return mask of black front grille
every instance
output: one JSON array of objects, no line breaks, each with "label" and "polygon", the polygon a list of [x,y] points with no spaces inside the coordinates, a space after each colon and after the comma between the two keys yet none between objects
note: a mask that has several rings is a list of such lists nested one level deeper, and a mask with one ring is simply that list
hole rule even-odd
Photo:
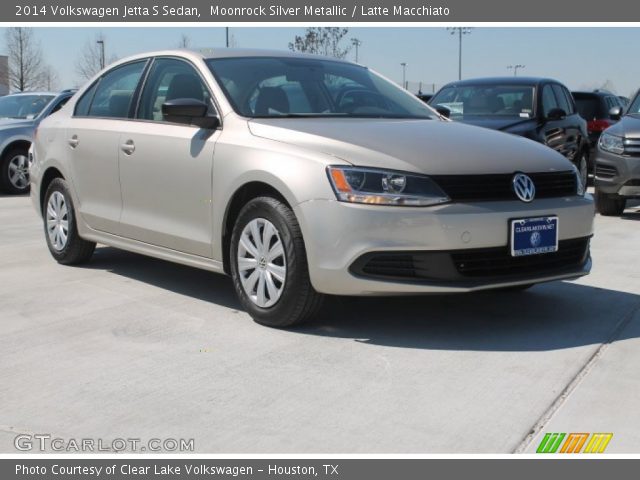
[{"label": "black front grille", "polygon": [[[453,201],[492,201],[517,200],[512,186],[513,174],[488,174],[486,175],[437,175],[431,177],[445,192]],[[577,180],[574,171],[558,172],[526,173],[534,182],[536,190],[535,198],[551,198],[575,195],[577,191]]]},{"label": "black front grille", "polygon": [[587,259],[589,252],[589,237],[559,241],[558,252],[512,258],[508,246],[492,248],[444,251],[392,252],[375,252],[364,255],[354,262],[350,269],[352,273],[360,276],[402,281],[440,281],[451,282],[487,278],[518,277],[551,274],[565,270],[579,268]]},{"label": "black front grille", "polygon": [[507,247],[469,250],[452,254],[452,259],[458,272],[464,276],[473,277],[487,277],[511,275],[520,275],[541,273],[580,265],[586,260],[589,244],[589,238],[576,239],[560,241],[556,252],[529,256],[512,257]]},{"label": "black front grille", "polygon": [[596,166],[596,176],[602,178],[612,178],[618,175],[617,169],[613,166],[597,163]]},{"label": "black front grille", "polygon": [[366,274],[382,276],[406,278],[413,278],[417,276],[413,255],[409,254],[393,254],[378,254],[369,259],[362,267],[362,272]]}]

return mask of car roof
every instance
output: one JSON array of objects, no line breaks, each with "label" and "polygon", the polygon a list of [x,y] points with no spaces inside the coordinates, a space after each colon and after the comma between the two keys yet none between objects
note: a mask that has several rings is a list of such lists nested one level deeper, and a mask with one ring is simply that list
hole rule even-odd
[{"label": "car roof", "polygon": [[510,84],[508,85],[537,85],[541,83],[547,83],[547,82],[560,84],[560,82],[553,79],[541,77],[526,77],[505,76],[501,77],[484,77],[461,80],[448,83],[446,87],[458,86],[477,85]]},{"label": "car roof", "polygon": [[31,96],[36,95],[43,96],[47,95],[48,96],[56,96],[60,94],[55,92],[41,91],[36,91],[32,92],[24,92],[12,93],[5,96],[12,96],[10,97],[19,96]]},{"label": "car roof", "polygon": [[345,63],[354,63],[349,61],[333,57],[282,50],[257,49],[241,48],[204,48],[200,49],[177,49],[153,51],[137,54],[120,60],[112,65],[120,64],[139,59],[160,56],[175,56],[193,59],[200,59],[205,60],[219,58],[258,57],[277,57],[296,58],[319,59],[327,60]]}]

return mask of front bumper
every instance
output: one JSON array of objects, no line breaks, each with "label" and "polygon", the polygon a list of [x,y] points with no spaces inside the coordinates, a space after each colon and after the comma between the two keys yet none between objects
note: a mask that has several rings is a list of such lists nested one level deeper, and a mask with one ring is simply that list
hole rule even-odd
[{"label": "front bumper", "polygon": [[508,248],[509,220],[517,218],[557,215],[559,219],[559,240],[587,239],[592,235],[594,211],[593,200],[588,196],[542,199],[527,204],[520,202],[483,202],[471,204],[455,203],[426,208],[388,207],[350,204],[331,200],[317,200],[300,203],[294,209],[301,226],[305,240],[311,280],[314,287],[319,292],[338,295],[380,295],[464,292],[577,277],[587,274],[592,266],[587,247],[584,258],[568,269],[524,269],[519,273],[517,268],[504,275],[471,276],[447,275],[423,278],[381,278],[364,274],[357,268],[368,254],[393,253],[433,254],[440,255],[446,253]]},{"label": "front bumper", "polygon": [[617,194],[626,197],[640,197],[640,156],[624,156],[598,150],[596,158],[596,187],[605,194]]}]

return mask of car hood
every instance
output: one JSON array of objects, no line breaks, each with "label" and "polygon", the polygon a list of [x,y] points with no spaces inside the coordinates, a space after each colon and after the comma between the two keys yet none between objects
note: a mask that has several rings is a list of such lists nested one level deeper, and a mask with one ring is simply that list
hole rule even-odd
[{"label": "car hood", "polygon": [[538,143],[516,136],[454,122],[435,120],[308,118],[282,118],[278,119],[253,119],[248,122],[250,131],[256,136],[290,144],[332,156],[355,165],[402,170],[434,175],[439,174],[481,174],[510,173],[515,171],[536,172],[567,170],[571,168],[569,161],[558,153]]},{"label": "car hood", "polygon": [[632,138],[636,139],[640,138],[640,115],[625,115],[622,119],[606,130],[608,133],[628,138]]},{"label": "car hood", "polygon": [[476,116],[471,116],[456,118],[455,120],[466,124],[497,130],[508,130],[519,125],[530,122],[533,119],[529,118],[508,116],[506,117],[498,117],[494,116],[488,117]]},{"label": "car hood", "polygon": [[0,118],[0,129],[15,128],[25,127],[30,126],[34,124],[34,119],[18,119],[4,118]]}]

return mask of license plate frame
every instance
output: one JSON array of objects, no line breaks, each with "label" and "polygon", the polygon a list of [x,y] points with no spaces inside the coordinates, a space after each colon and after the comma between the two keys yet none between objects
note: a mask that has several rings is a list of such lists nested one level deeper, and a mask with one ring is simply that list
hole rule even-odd
[{"label": "license plate frame", "polygon": [[559,240],[559,219],[557,215],[547,215],[543,216],[510,219],[509,223],[509,242],[510,252],[512,257],[518,257],[538,255],[557,252]]}]

